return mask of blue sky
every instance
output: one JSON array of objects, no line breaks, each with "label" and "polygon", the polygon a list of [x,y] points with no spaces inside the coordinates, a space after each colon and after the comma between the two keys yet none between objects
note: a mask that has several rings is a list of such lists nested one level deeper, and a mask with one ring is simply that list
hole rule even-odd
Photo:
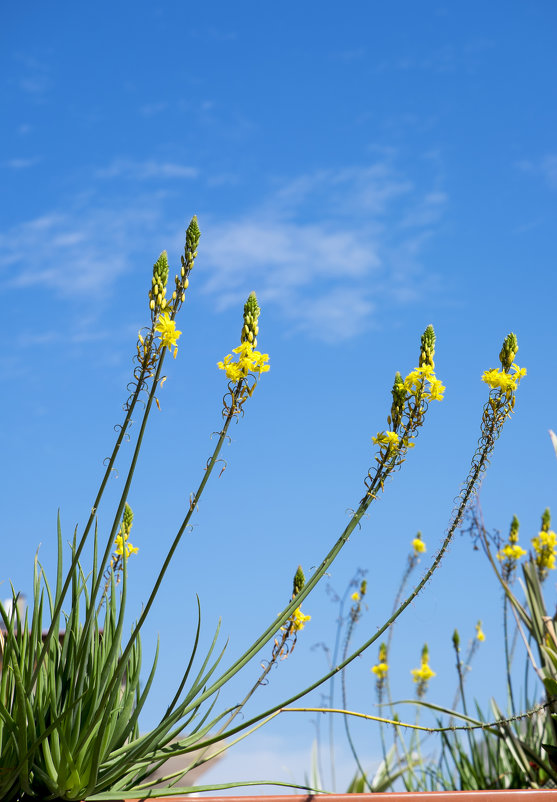
[{"label": "blue sky", "polygon": [[[283,606],[298,562],[309,573],[336,539],[362,492],[362,480],[374,456],[370,437],[385,426],[393,373],[415,367],[422,329],[432,322],[438,335],[436,369],[448,388],[444,403],[433,405],[417,446],[364,525],[350,540],[327,581],[341,593],[358,568],[367,569],[369,610],[361,624],[361,640],[381,625],[393,600],[412,537],[421,529],[432,558],[474,451],[486,388],[479,380],[483,369],[494,367],[504,334],[514,329],[528,374],[481,491],[487,524],[505,532],[514,512],[521,518],[523,541],[536,534],[542,509],[554,504],[557,465],[546,430],[557,427],[554,318],[557,192],[555,6],[552,2],[355,3],[306,2],[291,6],[254,3],[101,3],[17,4],[3,12],[0,258],[8,346],[4,350],[4,539],[0,580],[29,592],[36,547],[47,569],[53,566],[57,507],[67,536],[86,518],[126,393],[137,330],[147,322],[147,291],[153,262],[165,247],[173,269],[178,265],[187,221],[196,212],[203,235],[180,324],[183,334],[149,432],[131,500],[135,515],[130,616],[139,610],[211,448],[210,433],[219,427],[223,378],[215,364],[238,343],[243,301],[255,289],[262,308],[259,343],[272,362],[226,450],[227,470],[206,492],[192,533],[182,546],[143,638],[147,656],[161,634],[160,670],[143,726],[154,723],[188,655],[196,592],[201,598],[206,640],[220,615],[230,657],[237,655]],[[487,635],[469,681],[482,703],[502,689],[500,594],[482,556],[458,535],[439,573],[398,625],[392,657],[394,696],[410,696],[410,672],[426,639],[437,675],[429,697],[443,703],[452,699],[454,680],[450,636],[455,626],[471,636],[480,617]],[[314,732],[310,715],[279,721],[214,770],[215,779],[246,777],[258,758],[263,776],[304,778]],[[291,658],[280,666],[251,709],[285,696],[326,666],[316,642],[333,642],[336,613],[322,585],[305,604],[312,619]],[[350,674],[350,706],[370,713],[374,700],[372,653],[358,660]],[[379,753],[376,727],[357,727],[363,758],[371,766]],[[339,731],[339,770],[344,780],[353,772]],[[224,701],[233,702],[256,676],[256,664]],[[108,501],[115,500],[123,479],[113,478]],[[109,504],[99,517],[100,528],[109,522]]]}]

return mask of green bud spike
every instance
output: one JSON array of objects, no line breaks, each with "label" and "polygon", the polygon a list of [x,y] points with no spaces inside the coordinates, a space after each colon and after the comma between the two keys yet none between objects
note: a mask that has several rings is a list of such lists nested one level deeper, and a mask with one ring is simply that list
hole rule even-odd
[{"label": "green bud spike", "polygon": [[253,344],[254,348],[256,343],[256,337],[258,333],[258,320],[260,313],[260,309],[257,300],[255,292],[252,291],[249,296],[244,306],[243,318],[244,322],[241,335],[241,342],[247,341]]},{"label": "green bud spike", "polygon": [[379,650],[379,663],[383,663],[387,661],[387,647],[386,643],[382,642],[380,645]]},{"label": "green bud spike", "polygon": [[120,533],[123,537],[128,536],[132,528],[134,515],[131,507],[126,502],[122,518],[122,521],[120,529]]},{"label": "green bud spike", "polygon": [[419,362],[419,366],[429,365],[434,368],[434,363],[433,359],[435,351],[435,344],[436,338],[433,326],[430,323],[424,332],[421,338],[421,346]]},{"label": "green bud spike", "polygon": [[392,391],[393,402],[391,409],[391,424],[394,431],[396,431],[401,422],[405,399],[407,394],[401,374],[397,371],[395,375]]},{"label": "green bud spike", "polygon": [[549,531],[551,524],[551,518],[550,509],[546,508],[542,516],[541,523],[541,530],[545,532]]},{"label": "green bud spike", "polygon": [[294,577],[293,584],[293,597],[297,595],[302,589],[305,583],[305,577],[301,565],[299,565]]},{"label": "green bud spike", "polygon": [[458,650],[460,645],[460,637],[457,629],[455,627],[452,638],[453,645],[456,650]]},{"label": "green bud spike", "polygon": [[519,525],[519,521],[516,515],[514,515],[511,523],[509,537],[509,543],[516,543],[518,540]]},{"label": "green bud spike", "polygon": [[363,579],[360,586],[360,596],[363,597],[366,595],[367,589],[367,580]]},{"label": "green bud spike", "polygon": [[501,364],[505,372],[509,371],[519,348],[516,335],[512,332],[507,335],[504,341],[499,356]]},{"label": "green bud spike", "polygon": [[154,284],[161,285],[165,289],[167,284],[169,268],[167,254],[166,250],[163,250],[153,268],[153,278],[155,279]]},{"label": "green bud spike", "polygon": [[425,643],[423,647],[421,655],[422,659],[423,662],[427,662],[429,657],[429,652],[427,643]]},{"label": "green bud spike", "polygon": [[197,248],[201,234],[198,224],[197,217],[195,214],[191,220],[186,231],[186,250],[191,251],[195,258],[195,252]]}]

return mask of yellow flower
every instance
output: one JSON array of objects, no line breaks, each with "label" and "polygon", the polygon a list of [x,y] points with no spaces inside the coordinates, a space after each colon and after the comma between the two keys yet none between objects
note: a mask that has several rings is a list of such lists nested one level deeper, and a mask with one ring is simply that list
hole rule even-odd
[{"label": "yellow flower", "polygon": [[155,329],[160,335],[162,348],[167,347],[170,351],[173,347],[175,348],[173,356],[176,357],[177,351],[177,341],[182,332],[177,330],[175,321],[170,319],[170,315],[166,312],[160,316]]},{"label": "yellow flower", "polygon": [[430,667],[427,663],[422,663],[420,668],[411,670],[414,682],[426,682],[433,677],[437,675]]},{"label": "yellow flower", "polygon": [[311,620],[311,616],[303,614],[299,606],[294,612],[290,620],[292,626],[292,630],[295,632],[301,631],[309,620]]},{"label": "yellow flower", "polygon": [[268,354],[264,354],[254,349],[250,342],[246,341],[232,351],[239,356],[238,361],[233,361],[232,354],[227,355],[223,361],[217,363],[218,368],[225,371],[228,379],[236,382],[245,377],[251,372],[260,374],[269,370],[270,366],[266,363],[269,359]]},{"label": "yellow flower", "polygon": [[386,676],[388,672],[389,667],[387,661],[387,647],[385,643],[381,643],[379,648],[378,663],[370,669],[377,677],[380,683]]},{"label": "yellow flower", "polygon": [[389,665],[385,662],[380,662],[372,667],[371,670],[378,678],[380,680],[384,679],[388,673]]},{"label": "yellow flower", "polygon": [[127,557],[138,552],[139,548],[132,545],[128,540],[129,535],[126,534],[124,537],[120,534],[118,534],[115,539],[115,546],[116,544],[115,553],[118,556],[123,556],[124,550],[124,545],[126,550],[126,557]]},{"label": "yellow flower", "polygon": [[545,531],[541,530],[538,535],[531,540],[532,544],[536,553],[536,557],[535,562],[543,576],[547,570],[555,570],[555,564],[557,545],[557,535],[553,530]]},{"label": "yellow flower", "polygon": [[422,698],[426,692],[429,680],[436,675],[429,665],[429,654],[427,644],[424,644],[421,655],[421,664],[420,668],[412,669],[411,672],[413,680],[418,686],[416,690],[418,698]]},{"label": "yellow flower", "polygon": [[411,394],[416,396],[420,393],[425,400],[436,400],[441,401],[444,397],[445,387],[440,380],[436,378],[433,365],[431,364],[425,364],[415,369],[407,375],[404,381],[404,388]]},{"label": "yellow flower", "polygon": [[516,389],[521,380],[527,373],[526,368],[521,368],[513,362],[511,367],[512,373],[508,373],[503,370],[492,369],[485,371],[482,375],[482,380],[492,389],[498,389],[509,394]]},{"label": "yellow flower", "polygon": [[482,629],[482,625],[480,620],[475,627],[476,631],[476,636],[478,641],[481,642],[485,641],[485,635]]},{"label": "yellow flower", "polygon": [[412,540],[412,546],[414,550],[415,555],[426,552],[426,543],[422,540],[420,536],[418,536]]},{"label": "yellow flower", "polygon": [[512,544],[508,543],[496,555],[498,560],[501,561],[507,559],[511,561],[517,561],[521,557],[527,553],[526,551],[517,544]]},{"label": "yellow flower", "polygon": [[376,444],[381,445],[391,446],[397,449],[399,441],[399,437],[397,433],[390,431],[384,432],[378,432],[377,436],[372,438],[372,442]]},{"label": "yellow flower", "polygon": [[445,387],[439,379],[435,379],[431,382],[430,387],[429,396],[431,400],[437,400],[441,401],[444,397]]},{"label": "yellow flower", "polygon": [[360,594],[356,591],[351,595],[351,599],[355,602],[358,602],[360,599]]}]

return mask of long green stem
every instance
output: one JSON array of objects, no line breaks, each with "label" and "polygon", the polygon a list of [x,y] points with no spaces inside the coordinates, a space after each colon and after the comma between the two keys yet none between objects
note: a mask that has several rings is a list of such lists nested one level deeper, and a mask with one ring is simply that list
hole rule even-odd
[{"label": "long green stem", "polygon": [[[212,455],[205,469],[203,477],[196,492],[191,500],[189,509],[180,527],[168,552],[154,584],[147,602],[143,609],[142,613],[133,629],[130,637],[120,656],[112,681],[108,685],[100,702],[98,710],[91,722],[90,727],[94,727],[103,713],[104,707],[115,682],[119,682],[124,671],[127,659],[136,640],[142,626],[152,606],[167,570],[180,541],[189,524],[190,520],[217,461],[221,450],[227,436],[227,431],[232,420],[238,409],[237,405],[243,386],[243,380],[239,381],[234,390],[231,404],[222,430]],[[148,401],[152,402],[152,395]],[[157,387],[155,381],[153,387]]]},{"label": "long green stem", "polygon": [[[446,536],[428,571],[405,600],[377,632],[337,666],[314,682],[285,701],[256,716],[228,733],[232,735],[298,700],[326,682],[365,651],[372,644],[377,641],[419,594],[438,567],[460,523],[493,447],[493,437],[496,425],[496,417],[491,423],[483,448],[478,459],[470,473],[465,487],[460,497],[460,503],[454,515]],[[311,591],[343,546],[369,505],[371,498],[369,494],[362,501],[353,518],[314,574],[306,583],[294,601],[290,603],[279,617],[278,624],[282,623]],[[241,658],[236,661],[226,672],[183,711],[184,714],[210,697],[232,676],[255,655],[261,646],[276,632],[277,622],[274,622]],[[214,742],[210,738],[204,745],[208,745]]]},{"label": "long green stem", "polygon": [[[107,484],[113,469],[120,447],[127,432],[146,374],[143,364],[131,401],[128,406],[125,418],[118,435],[104,475],[94,500],[88,520],[76,550],[73,555],[71,564],[52,612],[51,623],[47,633],[30,682],[30,687],[33,687],[49,647],[49,643],[56,626],[62,607],[63,602],[69,588],[73,572],[76,568],[81,554],[95,518]],[[151,333],[151,343],[152,341],[153,327]]]},{"label": "long green stem", "polygon": [[[348,716],[344,716],[343,719],[347,738],[350,748],[358,769],[365,784],[371,793],[372,788],[369,782],[356,750],[350,731]],[[343,659],[346,659],[354,627],[357,619],[352,615],[347,630],[343,654]],[[343,708],[346,709],[347,705],[346,674],[343,670],[341,673],[341,682],[342,700]]]},{"label": "long green stem", "polygon": [[[119,527],[121,518],[130,489],[140,452],[147,424],[165,357],[166,349],[161,347],[161,351],[142,419],[134,451],[124,486],[109,535],[106,542],[105,550],[100,563],[96,579],[94,579],[85,620],[81,634],[81,643],[87,643],[90,629],[96,619],[96,607],[95,602],[103,580],[103,573],[113,549],[114,540]],[[80,675],[82,680],[86,677],[86,652],[84,648],[81,653]],[[114,640],[113,649],[115,654],[119,644]],[[107,660],[105,664],[107,669],[110,664],[111,660]],[[114,686],[112,681],[106,691]],[[81,686],[78,681],[75,686]]]}]

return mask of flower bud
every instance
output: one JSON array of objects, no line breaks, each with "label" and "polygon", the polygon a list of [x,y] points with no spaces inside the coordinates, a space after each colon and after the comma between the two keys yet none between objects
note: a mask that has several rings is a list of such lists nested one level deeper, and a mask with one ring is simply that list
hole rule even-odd
[{"label": "flower bud", "polygon": [[519,348],[516,335],[512,332],[507,335],[504,341],[499,357],[502,366],[506,373],[509,371],[515,358],[517,352]]},{"label": "flower bud", "polygon": [[435,351],[435,341],[436,339],[433,327],[430,323],[424,332],[421,338],[421,346],[419,362],[419,367],[427,365],[434,367],[434,363],[433,359]]}]

